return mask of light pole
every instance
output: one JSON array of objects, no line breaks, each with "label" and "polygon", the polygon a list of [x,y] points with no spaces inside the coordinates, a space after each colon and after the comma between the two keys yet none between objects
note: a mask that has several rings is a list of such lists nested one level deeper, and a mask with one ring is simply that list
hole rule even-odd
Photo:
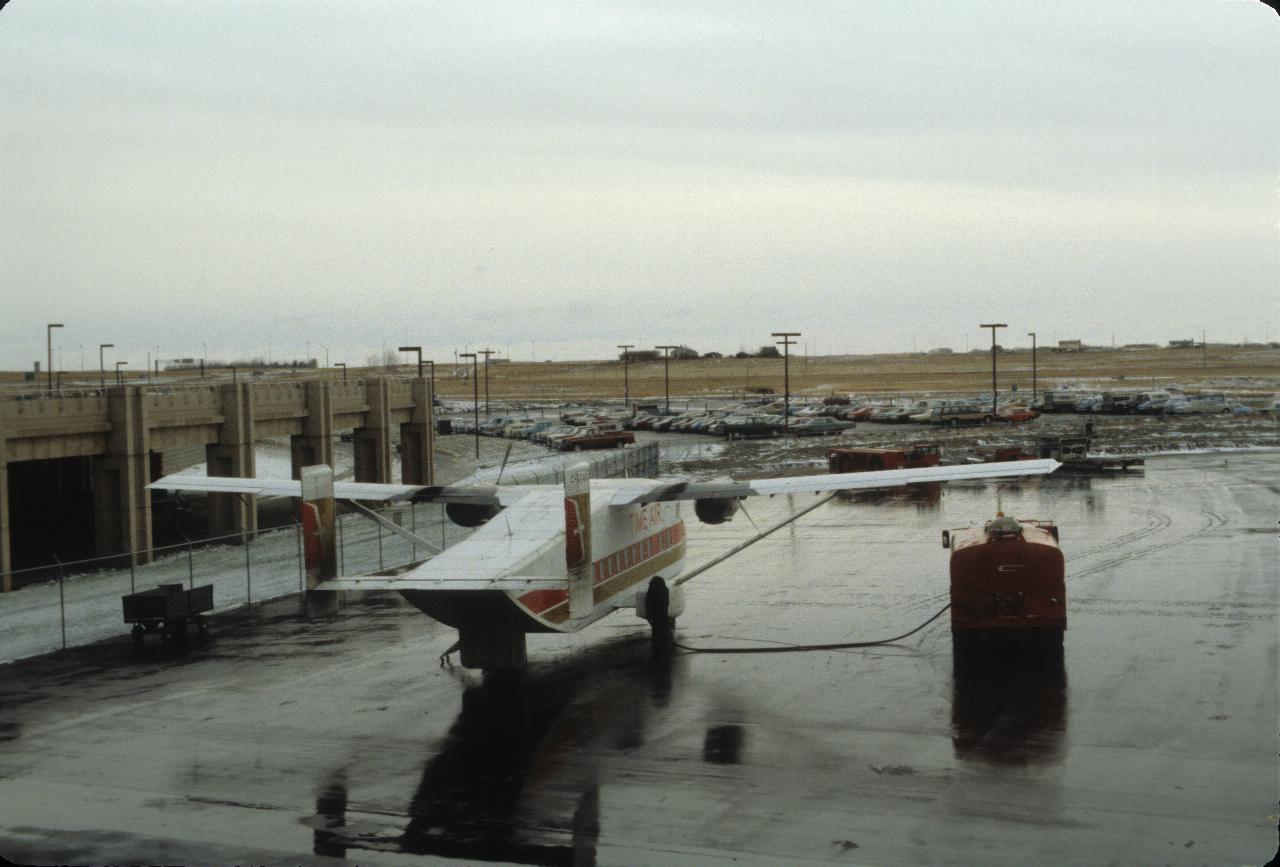
[{"label": "light pole", "polygon": [[49,323],[47,326],[47,372],[48,392],[53,393],[53,375],[51,334],[54,328],[64,328],[63,324],[59,323]]},{"label": "light pole", "polygon": [[623,350],[622,358],[624,366],[624,408],[629,411],[630,410],[629,399],[629,365],[630,355],[629,351],[635,345],[625,344],[616,347]]},{"label": "light pole", "polygon": [[480,452],[479,439],[479,411],[478,378],[478,354],[471,352],[463,352],[458,355],[462,358],[471,358],[473,361],[473,371],[472,375],[473,387],[473,425],[475,441],[475,455],[478,461]]},{"label": "light pole", "polygon": [[993,388],[992,403],[992,416],[995,417],[997,413],[997,377],[996,360],[997,354],[996,329],[1008,326],[1003,323],[993,323],[991,324],[980,324],[980,327],[991,329],[992,341],[991,357],[992,359],[992,384]]},{"label": "light pole", "polygon": [[1030,332],[1028,333],[1032,340],[1033,383],[1033,398],[1032,403],[1036,402],[1037,392],[1036,339],[1036,332]]},{"label": "light pole", "polygon": [[100,387],[105,388],[105,379],[104,352],[104,348],[114,348],[114,344],[107,343],[99,345],[100,359]]},{"label": "light pole", "polygon": [[664,414],[670,415],[669,380],[669,366],[670,350],[678,348],[676,345],[659,345],[654,348],[664,350],[664,383],[665,405]]},{"label": "light pole", "polygon": [[417,359],[417,378],[422,379],[422,369],[423,363],[421,346],[400,346],[397,351],[404,352],[412,352],[416,353]]},{"label": "light pole", "polygon": [[801,332],[773,332],[770,336],[783,338],[775,343],[784,347],[784,433],[789,433],[789,347],[797,342],[790,338],[801,336]]},{"label": "light pole", "polygon": [[123,376],[121,371],[121,367],[127,365],[128,361],[116,361],[115,366],[117,385],[122,387],[123,383]]},{"label": "light pole", "polygon": [[489,399],[489,357],[497,352],[487,348],[482,350],[477,350],[477,354],[482,354],[485,358],[484,378],[485,392],[485,412],[487,418],[490,412]]},{"label": "light pole", "polygon": [[346,363],[339,362],[334,364],[334,367],[338,367],[342,369],[343,379],[344,382],[347,381],[347,367]]}]

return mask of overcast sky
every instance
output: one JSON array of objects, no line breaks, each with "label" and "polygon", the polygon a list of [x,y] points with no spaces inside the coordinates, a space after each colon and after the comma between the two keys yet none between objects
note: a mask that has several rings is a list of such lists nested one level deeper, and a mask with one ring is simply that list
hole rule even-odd
[{"label": "overcast sky", "polygon": [[985,345],[978,322],[1007,321],[1011,346],[1069,338],[1122,343],[1208,335],[1210,340],[1279,339],[1280,18],[1258,2],[976,3],[464,3],[72,2],[13,0],[0,11],[0,367],[25,368],[45,356],[45,323],[61,321],[62,368],[97,367],[97,344],[110,341],[136,368],[157,346],[162,357],[272,355],[360,363],[384,347],[421,342],[439,361],[484,344],[520,359],[607,357],[617,343],[685,343],[701,351],[759,347],[773,330],[801,331],[810,351],[827,354]]}]

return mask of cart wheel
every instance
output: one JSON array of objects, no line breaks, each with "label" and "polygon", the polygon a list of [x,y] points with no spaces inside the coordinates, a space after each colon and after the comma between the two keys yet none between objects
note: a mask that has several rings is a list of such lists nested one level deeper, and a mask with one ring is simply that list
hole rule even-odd
[{"label": "cart wheel", "polygon": [[206,632],[207,627],[207,623],[203,615],[197,615],[196,619],[196,623],[198,630],[202,633]]},{"label": "cart wheel", "polygon": [[145,631],[144,627],[139,623],[135,623],[131,630],[131,634],[133,643],[138,646],[142,645],[144,641]]}]

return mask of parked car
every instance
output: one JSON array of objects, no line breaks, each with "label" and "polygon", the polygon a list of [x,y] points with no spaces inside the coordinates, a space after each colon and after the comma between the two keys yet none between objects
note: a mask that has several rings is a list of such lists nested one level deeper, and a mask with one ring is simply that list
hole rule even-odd
[{"label": "parked car", "polygon": [[782,417],[761,414],[754,414],[731,419],[726,419],[723,428],[725,434],[742,437],[765,436],[771,436],[779,432],[782,427]]},{"label": "parked car", "polygon": [[578,431],[575,435],[557,439],[555,444],[556,448],[566,451],[578,451],[582,450],[615,448],[635,442],[634,434],[628,431],[595,426],[588,426]]},{"label": "parked car", "polygon": [[835,435],[854,428],[856,423],[838,420],[828,417],[819,416],[793,420],[789,426],[789,433],[794,436],[806,436]]},{"label": "parked car", "polygon": [[1038,417],[1038,413],[1025,406],[1014,405],[1010,405],[1003,408],[998,412],[997,417],[999,420],[1016,423],[1025,422],[1030,421]]},{"label": "parked car", "polygon": [[928,423],[947,426],[953,426],[973,424],[984,424],[992,421],[993,417],[989,408],[983,409],[974,405],[949,405],[935,408],[930,415]]},{"label": "parked car", "polygon": [[1078,401],[1075,405],[1075,412],[1080,413],[1094,413],[1098,411],[1102,404],[1102,396],[1089,396]]},{"label": "parked car", "polygon": [[580,430],[580,428],[572,425],[560,425],[541,432],[534,435],[534,441],[549,447],[554,447],[555,441],[564,437],[576,435]]},{"label": "parked car", "polygon": [[1226,400],[1225,396],[1219,393],[1189,397],[1175,405],[1169,412],[1180,414],[1223,414],[1231,412],[1231,405]]}]

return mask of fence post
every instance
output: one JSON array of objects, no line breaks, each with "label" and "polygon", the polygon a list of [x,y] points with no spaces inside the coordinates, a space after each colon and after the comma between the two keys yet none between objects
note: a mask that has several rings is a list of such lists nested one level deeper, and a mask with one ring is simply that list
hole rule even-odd
[{"label": "fence post", "polygon": [[305,573],[303,544],[302,533],[302,524],[295,524],[297,544],[298,565],[299,573],[299,583],[300,592],[305,592]]},{"label": "fence post", "polygon": [[135,559],[131,549],[126,545],[126,551],[129,555],[130,577],[131,594],[136,592],[136,570]]},{"label": "fence post", "polygon": [[[411,531],[416,537],[416,504],[411,501],[410,505],[411,509]],[[416,562],[416,541],[413,541],[411,547],[411,555],[410,562]]]},{"label": "fence post", "polygon": [[[345,562],[345,549],[343,528],[344,524],[342,515],[336,514],[335,519],[337,524],[339,540],[339,548],[340,568],[341,574],[346,575]],[[335,503],[335,512],[337,511],[337,507]]]},{"label": "fence post", "polygon": [[380,571],[385,568],[383,560],[383,545],[381,523],[375,521],[375,526],[377,530],[379,562],[379,567]]},{"label": "fence post", "polygon": [[59,570],[59,578],[58,582],[59,592],[62,650],[67,648],[66,630],[65,605],[64,586],[64,568],[62,562],[55,553],[54,558],[58,564]]},{"label": "fence post", "polygon": [[189,573],[189,589],[194,590],[194,572],[192,546],[191,540],[183,533],[183,538],[187,541],[187,546]]},{"label": "fence post", "polygon": [[252,537],[247,530],[244,534],[245,559],[246,573],[246,599],[248,608],[252,608],[251,581],[251,571],[250,548]]}]

